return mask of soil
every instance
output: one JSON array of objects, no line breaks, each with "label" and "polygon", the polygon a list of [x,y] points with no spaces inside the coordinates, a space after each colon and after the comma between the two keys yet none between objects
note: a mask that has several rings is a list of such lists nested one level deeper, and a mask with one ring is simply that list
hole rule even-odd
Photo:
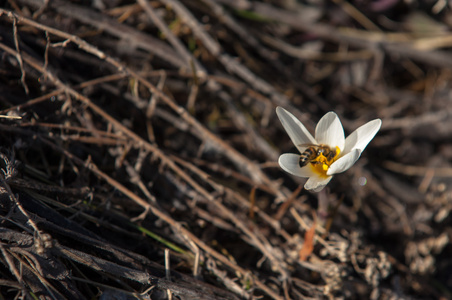
[{"label": "soil", "polygon": [[[452,96],[451,9],[447,1],[303,1],[195,0],[127,1],[117,0],[71,1],[10,0],[0,7],[0,296],[8,299],[452,299]],[[336,175],[320,194],[304,189],[305,179],[284,172],[277,162],[281,153],[298,153],[274,111],[279,105],[296,116],[313,135],[318,121],[331,110],[339,116],[346,136],[373,119],[382,119],[382,127],[350,170]]]}]

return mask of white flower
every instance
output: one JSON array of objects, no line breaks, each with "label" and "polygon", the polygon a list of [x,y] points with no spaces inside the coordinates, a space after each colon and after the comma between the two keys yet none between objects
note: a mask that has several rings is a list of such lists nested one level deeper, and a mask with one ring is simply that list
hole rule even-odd
[{"label": "white flower", "polygon": [[338,116],[333,112],[329,112],[321,118],[315,129],[315,139],[309,132],[301,122],[293,115],[281,107],[277,107],[276,112],[283,126],[294,144],[301,153],[313,145],[321,145],[328,146],[331,151],[331,155],[323,155],[320,151],[314,154],[315,158],[301,168],[300,163],[300,155],[296,154],[282,154],[279,158],[279,164],[282,169],[291,174],[296,176],[309,178],[304,187],[315,192],[321,191],[329,182],[334,174],[338,174],[347,170],[358,160],[363,151],[379,130],[381,126],[381,119],[376,119],[371,121],[362,126],[357,129],[345,139],[343,128]]}]

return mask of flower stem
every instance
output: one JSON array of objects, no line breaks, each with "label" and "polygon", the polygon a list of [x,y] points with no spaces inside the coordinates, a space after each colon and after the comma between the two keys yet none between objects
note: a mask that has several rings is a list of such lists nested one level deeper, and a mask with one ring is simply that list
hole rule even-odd
[{"label": "flower stem", "polygon": [[323,226],[324,226],[328,217],[329,203],[329,198],[326,191],[328,189],[322,189],[318,194],[318,205],[317,214],[319,221],[319,223]]}]

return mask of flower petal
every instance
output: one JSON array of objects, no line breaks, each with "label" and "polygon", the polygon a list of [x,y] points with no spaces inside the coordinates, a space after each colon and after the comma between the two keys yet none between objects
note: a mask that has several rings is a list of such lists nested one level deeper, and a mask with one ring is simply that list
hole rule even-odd
[{"label": "flower petal", "polygon": [[361,152],[359,149],[355,149],[351,152],[346,154],[342,157],[340,158],[331,165],[327,172],[327,175],[332,175],[343,172],[347,170],[359,159]]},{"label": "flower petal", "polygon": [[278,162],[281,168],[285,171],[293,175],[301,177],[308,177],[315,176],[315,174],[310,168],[306,166],[307,167],[300,168],[299,163],[299,159],[300,155],[285,153],[287,154],[282,154],[279,158]]},{"label": "flower petal", "polygon": [[309,178],[304,187],[305,187],[306,190],[309,190],[313,192],[320,192],[329,182],[332,178],[333,176],[324,177],[314,176]]},{"label": "flower petal", "polygon": [[306,147],[300,145],[307,144],[317,144],[316,140],[312,136],[302,123],[294,116],[286,110],[281,107],[277,107],[276,112],[284,128],[288,134],[290,138],[301,153]]},{"label": "flower petal", "polygon": [[343,152],[346,153],[350,152],[355,149],[359,149],[362,152],[380,129],[382,123],[380,119],[375,119],[363,125],[350,134],[345,141],[345,148]]},{"label": "flower petal", "polygon": [[333,148],[337,146],[343,153],[345,141],[344,132],[343,128],[338,116],[333,112],[329,112],[323,116],[319,122],[316,127],[315,134],[315,138],[318,143],[327,145]]}]

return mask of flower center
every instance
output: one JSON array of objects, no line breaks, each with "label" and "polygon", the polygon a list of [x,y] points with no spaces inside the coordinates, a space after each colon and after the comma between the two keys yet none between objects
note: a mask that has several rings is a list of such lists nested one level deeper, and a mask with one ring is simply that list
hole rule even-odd
[{"label": "flower center", "polygon": [[338,157],[340,153],[340,148],[336,146],[335,149],[326,153],[323,151],[319,151],[319,155],[314,159],[310,162],[311,167],[313,171],[323,177],[329,177],[326,174],[328,170],[331,165]]}]

